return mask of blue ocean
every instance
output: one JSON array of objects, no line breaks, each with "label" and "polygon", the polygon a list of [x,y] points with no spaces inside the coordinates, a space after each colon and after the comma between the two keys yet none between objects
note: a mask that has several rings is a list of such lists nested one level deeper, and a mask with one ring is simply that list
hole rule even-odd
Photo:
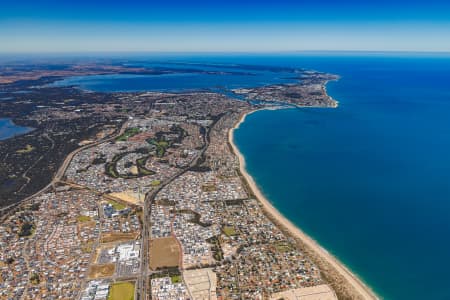
[{"label": "blue ocean", "polygon": [[[235,134],[236,143],[246,158],[247,168],[264,193],[283,214],[336,256],[382,297],[386,299],[450,299],[450,55],[406,53],[391,54],[377,53],[299,53],[264,55],[196,55],[177,57],[176,60],[192,63],[214,63],[216,71],[223,64],[239,64],[313,69],[340,75],[341,79],[327,85],[328,93],[339,102],[339,108],[321,109],[307,108],[257,112],[249,116]],[[57,85],[78,85],[89,90],[108,91],[223,89],[292,81],[292,75],[264,70],[253,76],[231,75],[177,74],[156,77],[127,75],[82,77],[67,79]]]},{"label": "blue ocean", "polygon": [[[340,102],[338,109],[293,109],[277,111],[263,111],[250,115],[236,133],[236,142],[246,159],[248,169],[261,189],[280,211],[346,264],[384,299],[450,299],[450,182],[450,57],[420,56],[374,56],[357,56],[292,58],[290,63],[336,73],[342,77],[339,81],[328,84],[328,93]],[[279,58],[279,64],[287,61]]]}]

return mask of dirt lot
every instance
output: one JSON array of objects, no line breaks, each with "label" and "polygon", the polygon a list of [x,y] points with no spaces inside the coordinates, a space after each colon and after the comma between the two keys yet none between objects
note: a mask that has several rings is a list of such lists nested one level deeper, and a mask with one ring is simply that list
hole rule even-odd
[{"label": "dirt lot", "polygon": [[157,268],[170,267],[174,267],[179,266],[180,256],[180,249],[178,243],[174,237],[168,237],[164,238],[160,238],[152,240],[150,244],[150,268],[155,271]]},{"label": "dirt lot", "polygon": [[102,243],[118,242],[122,241],[126,241],[133,240],[137,238],[137,233],[109,233],[102,235],[101,240]]},{"label": "dirt lot", "polygon": [[122,201],[129,203],[133,205],[142,205],[145,198],[145,194],[141,193],[135,193],[131,191],[127,191],[123,192],[111,193],[106,196],[112,197],[112,199],[116,198],[121,200]]},{"label": "dirt lot", "polygon": [[89,278],[95,279],[93,278],[109,277],[113,275],[115,270],[115,265],[113,264],[104,264],[100,265],[92,265],[89,272]]}]

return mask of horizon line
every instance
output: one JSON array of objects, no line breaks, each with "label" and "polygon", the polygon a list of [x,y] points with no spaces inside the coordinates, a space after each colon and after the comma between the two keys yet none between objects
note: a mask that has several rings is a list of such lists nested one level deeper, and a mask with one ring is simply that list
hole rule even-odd
[{"label": "horizon line", "polygon": [[368,54],[373,53],[373,54],[394,53],[427,54],[450,54],[450,50],[370,50],[366,49],[362,50],[323,50],[318,49],[314,50],[269,50],[261,51],[253,50],[223,50],[225,51],[217,50],[175,50],[177,51],[171,50],[92,50],[70,51],[17,51],[13,52],[0,50],[0,55],[65,55],[88,54],[284,54],[291,53],[289,54],[302,53],[364,53]]}]

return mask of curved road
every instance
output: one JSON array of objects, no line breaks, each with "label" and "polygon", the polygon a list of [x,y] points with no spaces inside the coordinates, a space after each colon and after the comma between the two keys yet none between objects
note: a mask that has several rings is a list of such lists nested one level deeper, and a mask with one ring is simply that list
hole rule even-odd
[{"label": "curved road", "polygon": [[127,123],[126,121],[122,126],[118,133],[105,139],[102,139],[93,143],[78,148],[69,154],[66,158],[63,163],[58,170],[50,183],[34,194],[25,198],[18,202],[2,208],[0,210],[0,214],[3,215],[2,219],[6,216],[5,212],[26,203],[35,197],[39,196],[45,192],[56,183],[60,181],[69,165],[75,155],[84,150],[112,140],[124,133]]},{"label": "curved road", "polygon": [[206,131],[204,138],[204,145],[201,152],[199,154],[191,163],[191,164],[179,172],[160,184],[158,188],[149,192],[146,196],[144,203],[144,208],[142,237],[141,258],[141,272],[140,277],[137,282],[136,293],[136,299],[141,300],[147,300],[150,294],[149,291],[148,276],[152,274],[149,268],[149,248],[150,236],[149,227],[151,223],[150,216],[151,218],[151,205],[159,191],[160,191],[169,184],[198,164],[200,159],[203,157],[209,145],[209,135],[211,130],[217,121],[215,121]]}]

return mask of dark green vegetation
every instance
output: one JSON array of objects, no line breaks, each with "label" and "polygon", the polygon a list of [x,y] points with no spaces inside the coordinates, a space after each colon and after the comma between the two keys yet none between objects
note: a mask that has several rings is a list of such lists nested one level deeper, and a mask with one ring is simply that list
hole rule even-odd
[{"label": "dark green vegetation", "polygon": [[202,191],[205,192],[213,192],[217,190],[217,187],[213,184],[204,184],[206,185],[202,185]]},{"label": "dark green vegetation", "polygon": [[6,264],[10,265],[15,262],[14,258],[10,257],[8,257],[5,262],[6,262]]},{"label": "dark green vegetation", "polygon": [[167,149],[170,145],[170,143],[163,138],[159,140],[154,138],[146,140],[148,143],[156,147],[156,156],[160,158],[163,157]]},{"label": "dark green vegetation", "polygon": [[158,205],[167,206],[175,206],[177,202],[173,200],[165,199],[158,199],[160,200],[156,200],[156,202]]},{"label": "dark green vegetation", "polygon": [[170,131],[166,132],[161,131],[156,133],[154,138],[147,139],[147,142],[151,145],[155,146],[156,150],[156,156],[160,158],[164,156],[167,149],[174,146],[177,143],[181,143],[183,139],[187,134],[180,126],[176,125],[171,127]]},{"label": "dark green vegetation", "polygon": [[40,203],[34,203],[30,205],[29,204],[29,209],[32,211],[38,211],[40,207]]},{"label": "dark green vegetation", "polygon": [[166,268],[161,270],[160,272],[151,274],[150,277],[151,279],[167,277],[177,276],[181,276],[181,273],[178,267],[169,267],[171,268]]},{"label": "dark green vegetation", "polygon": [[126,141],[131,137],[136,135],[140,132],[139,128],[128,128],[123,134],[116,138],[116,141]]},{"label": "dark green vegetation", "polygon": [[161,270],[157,273],[153,273],[150,277],[151,279],[167,277],[170,277],[173,284],[178,283],[179,283],[183,280],[182,279],[181,273],[178,267],[169,267],[171,268],[166,268]]},{"label": "dark green vegetation", "polygon": [[27,237],[32,235],[34,231],[35,228],[33,223],[29,222],[24,222],[21,226],[18,235],[20,237]]},{"label": "dark green vegetation", "polygon": [[170,276],[172,284],[180,283],[182,281],[181,276],[182,275],[172,275]]},{"label": "dark green vegetation", "polygon": [[155,172],[146,168],[145,165],[147,161],[151,156],[149,155],[150,156],[146,156],[137,160],[136,161],[136,165],[138,170],[138,174],[142,176],[154,175],[155,173]]},{"label": "dark green vegetation", "polygon": [[226,200],[224,201],[227,206],[232,206],[234,205],[239,206],[244,204],[244,200],[242,199],[238,199],[234,200],[235,199],[231,200]]},{"label": "dark green vegetation", "polygon": [[40,283],[40,279],[39,274],[35,273],[32,273],[30,276],[30,282],[35,285],[38,285]]},{"label": "dark green vegetation", "polygon": [[[174,143],[180,143],[187,133],[179,126],[173,126],[169,132],[157,132],[154,138],[147,139],[147,143],[153,148],[139,148],[132,152],[129,151],[118,154],[113,157],[112,161],[105,164],[105,173],[109,176],[115,178],[122,178],[126,179],[137,178],[145,176],[154,175],[154,171],[150,170],[145,167],[147,160],[154,156],[160,158],[164,157],[168,148],[175,147]],[[116,167],[118,161],[120,160],[130,153],[136,153],[146,155],[136,160],[137,174],[119,174]],[[139,133],[140,132],[138,128],[131,128],[124,131],[126,132],[116,139],[117,141],[126,140],[130,137]],[[131,167],[132,163],[128,161],[126,167]]]},{"label": "dark green vegetation", "polygon": [[212,225],[211,223],[202,223],[204,222],[200,221],[201,217],[202,216],[198,213],[192,210],[188,209],[183,209],[181,210],[171,211],[171,213],[188,214],[192,215],[192,218],[188,221],[190,222],[198,225],[204,227],[208,227]]},{"label": "dark green vegetation", "polygon": [[[136,160],[136,166],[139,174],[120,174],[117,170],[117,162],[123,158],[127,155],[131,153],[136,153],[134,152],[124,152],[119,154],[118,154],[113,157],[112,161],[105,164],[105,174],[111,177],[116,178],[132,179],[155,174],[155,172],[146,168],[145,165],[147,161],[152,155],[148,155],[143,157]],[[132,164],[128,166],[131,167]],[[141,152],[142,154],[142,149]]]},{"label": "dark green vegetation", "polygon": [[[101,113],[89,109],[89,105],[114,105],[119,102],[113,94],[91,93],[87,95],[84,91],[74,88],[45,88],[33,89],[32,86],[39,86],[53,81],[58,78],[42,78],[37,80],[19,81],[9,84],[0,84],[0,91],[7,97],[12,97],[14,101],[0,101],[0,117],[11,118],[16,125],[34,128],[34,130],[23,135],[0,141],[0,207],[12,204],[38,191],[48,184],[68,154],[79,147],[78,143],[83,140],[92,139],[107,126],[118,129],[126,117],[114,111],[110,113]],[[87,107],[82,114],[76,114],[75,109],[83,105]],[[46,113],[52,109],[57,109],[62,113],[54,116]]]},{"label": "dark green vegetation", "polygon": [[115,162],[107,162],[105,166],[105,174],[109,176],[114,178],[118,178],[120,177],[118,171],[117,173],[116,164]]},{"label": "dark green vegetation", "polygon": [[107,162],[106,157],[102,155],[103,156],[101,156],[94,158],[94,160],[92,162],[93,165],[98,165],[103,164]]},{"label": "dark green vegetation", "polygon": [[223,260],[223,252],[221,247],[220,242],[219,236],[215,236],[205,240],[209,243],[212,244],[211,250],[213,253],[213,257],[216,261],[220,261]]}]

